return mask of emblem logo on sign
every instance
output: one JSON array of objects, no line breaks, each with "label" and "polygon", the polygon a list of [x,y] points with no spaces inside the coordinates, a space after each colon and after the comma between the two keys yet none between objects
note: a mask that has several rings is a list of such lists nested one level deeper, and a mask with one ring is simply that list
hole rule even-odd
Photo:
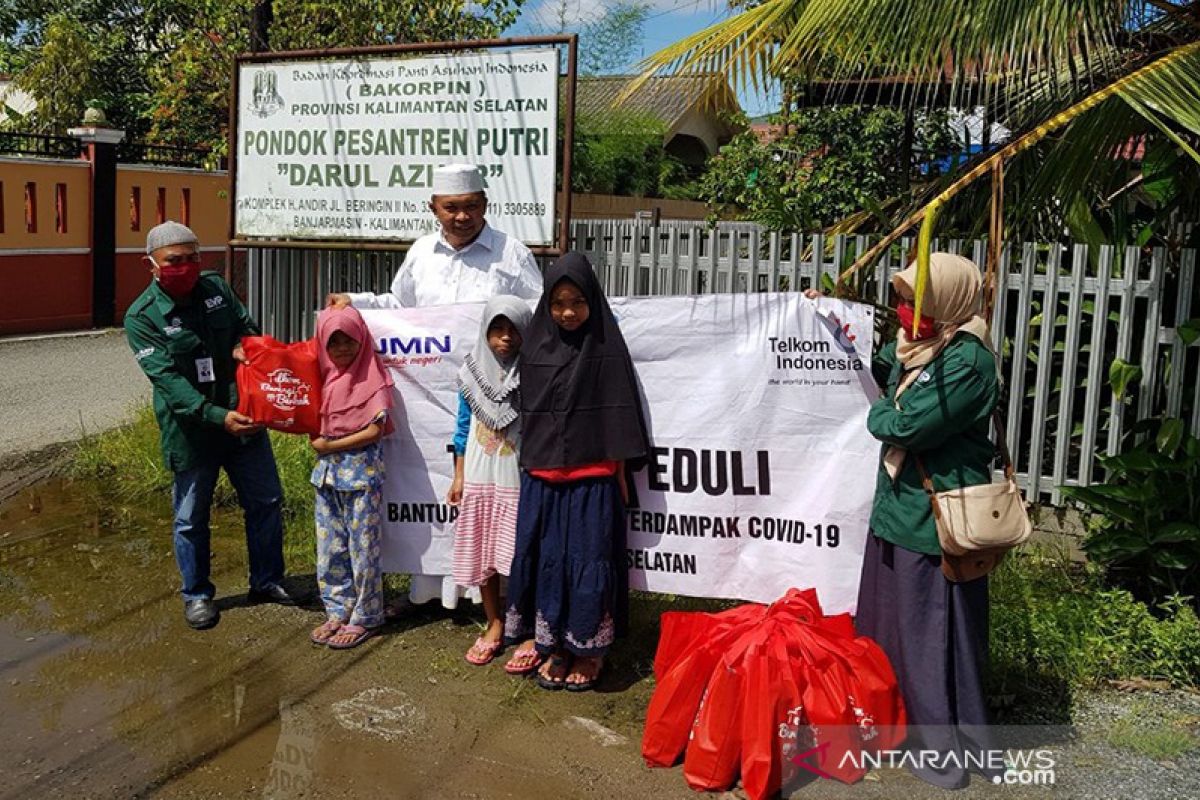
[{"label": "emblem logo on sign", "polygon": [[271,70],[261,70],[255,73],[251,107],[252,112],[258,117],[263,118],[274,114],[283,107],[284,101],[277,91],[277,77],[275,72]]},{"label": "emblem logo on sign", "polygon": [[310,390],[311,386],[297,377],[289,368],[279,368],[267,374],[267,380],[260,384],[260,388],[268,402],[278,410],[286,412],[293,411],[297,408],[311,405],[312,401]]}]

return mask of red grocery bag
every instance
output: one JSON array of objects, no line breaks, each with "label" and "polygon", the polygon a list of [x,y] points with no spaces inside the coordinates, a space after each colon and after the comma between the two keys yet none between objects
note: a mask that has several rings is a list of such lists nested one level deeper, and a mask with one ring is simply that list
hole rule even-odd
[{"label": "red grocery bag", "polygon": [[751,800],[776,796],[794,777],[800,767],[792,760],[796,754],[809,749],[811,740],[804,712],[802,690],[798,682],[798,669],[788,652],[785,640],[774,624],[764,649],[746,656],[746,696],[742,713],[741,778],[743,789]]},{"label": "red grocery bag", "polygon": [[851,691],[851,705],[859,726],[863,749],[869,752],[896,749],[907,737],[906,711],[893,669],[886,655],[878,644],[868,637],[860,636],[845,645],[845,654],[850,667]]},{"label": "red grocery bag", "polygon": [[670,636],[689,636],[685,647],[678,646],[678,642],[667,644],[670,650],[686,649],[686,653],[660,672],[660,663],[669,660],[662,657],[662,641],[655,663],[657,685],[649,703],[643,737],[642,754],[648,767],[672,767],[684,752],[692,732],[701,701],[713,672],[732,644],[757,624],[765,607],[752,604],[716,614],[701,612],[668,612],[663,615],[663,631],[670,631]]},{"label": "red grocery bag", "polygon": [[719,612],[664,612],[660,617],[660,633],[654,663],[654,672],[657,679],[661,680],[675,664],[698,646],[704,645],[722,630],[733,626],[737,627],[760,622],[768,607],[754,603],[747,603]]},{"label": "red grocery bag", "polygon": [[740,761],[741,743],[741,718],[745,695],[745,656],[750,652],[760,650],[764,643],[761,626],[754,626],[732,643],[713,671],[700,705],[685,753],[684,764],[684,778],[690,788],[697,790],[716,791],[730,789],[736,778]]},{"label": "red grocery bag", "polygon": [[[782,615],[788,618],[809,623],[819,623],[825,619],[815,589],[811,588],[802,590],[793,588],[787,591],[784,596],[772,603],[768,608],[767,613],[771,616],[777,616]],[[854,635],[852,626],[849,634]]]},{"label": "red grocery bag", "polygon": [[320,433],[321,376],[315,338],[291,344],[284,344],[268,336],[243,337],[242,344],[248,363],[240,363],[237,370],[237,385],[239,397],[238,412],[247,415],[256,422],[283,432],[316,435]]},{"label": "red grocery bag", "polygon": [[793,623],[782,626],[789,656],[798,666],[805,714],[812,737],[809,750],[797,752],[796,758],[804,763],[796,765],[819,776],[832,778],[851,784],[861,779],[866,771],[861,762],[861,737],[851,698],[853,688],[848,666],[838,650],[848,641],[832,637],[816,625]]}]

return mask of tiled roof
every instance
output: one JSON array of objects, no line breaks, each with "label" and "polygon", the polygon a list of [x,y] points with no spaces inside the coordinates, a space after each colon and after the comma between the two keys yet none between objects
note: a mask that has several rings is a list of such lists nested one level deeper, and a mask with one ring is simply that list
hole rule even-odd
[{"label": "tiled roof", "polygon": [[[637,92],[619,107],[633,111],[649,113],[660,119],[670,128],[678,122],[694,107],[700,104],[711,93],[715,93],[711,107],[714,112],[736,110],[738,103],[726,80],[706,75],[693,76],[658,76],[650,78]],[[601,115],[613,108],[617,100],[637,75],[579,77],[577,86],[576,109],[580,115]]]}]

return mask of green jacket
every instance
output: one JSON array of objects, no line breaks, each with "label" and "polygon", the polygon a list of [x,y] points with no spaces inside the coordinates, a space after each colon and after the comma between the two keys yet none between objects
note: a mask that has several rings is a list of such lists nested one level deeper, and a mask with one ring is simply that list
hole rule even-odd
[{"label": "green jacket", "polygon": [[[231,288],[216,272],[204,272],[193,290],[189,304],[177,304],[154,280],[128,308],[124,323],[128,341],[138,363],[153,385],[153,404],[161,435],[161,447],[166,467],[175,472],[187,471],[204,455],[233,444],[236,438],[224,431],[225,415],[237,407],[236,364],[231,353],[244,335],[258,335],[259,329]],[[212,358],[214,381],[199,381],[197,359]]]},{"label": "green jacket", "polygon": [[919,455],[937,491],[991,482],[991,465],[997,451],[989,437],[992,413],[998,401],[999,389],[995,356],[976,336],[959,334],[920,375],[901,397],[898,409],[893,399],[903,371],[895,353],[895,342],[881,349],[873,366],[886,390],[883,397],[873,404],[868,415],[868,431],[884,443],[883,452],[892,444],[910,451],[895,482],[889,477],[881,461],[870,525],[876,536],[912,551],[934,555],[941,554],[929,499],[924,490],[914,454]]}]

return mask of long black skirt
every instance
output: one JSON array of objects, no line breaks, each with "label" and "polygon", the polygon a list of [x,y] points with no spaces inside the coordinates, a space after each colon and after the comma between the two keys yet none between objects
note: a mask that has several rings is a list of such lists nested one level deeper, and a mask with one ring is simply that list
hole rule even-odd
[{"label": "long black skirt", "polygon": [[989,628],[988,583],[987,576],[965,583],[950,583],[941,572],[940,557],[913,552],[872,535],[868,535],[859,593],[856,622],[858,632],[877,641],[892,662],[906,707],[910,734],[905,746],[911,751],[927,750],[952,755],[912,769],[918,777],[943,788],[961,788],[969,783],[969,766],[989,765],[977,770],[989,779],[1004,771],[993,766],[996,757],[987,725],[987,707],[981,678],[986,667]]},{"label": "long black skirt", "polygon": [[562,649],[582,657],[603,656],[616,637],[624,634],[628,613],[628,577],[625,562],[626,531],[623,505],[616,478],[598,478],[559,483],[544,481],[522,473],[514,557],[508,581],[508,599],[504,638],[508,645],[534,638],[537,651],[546,655]]}]

